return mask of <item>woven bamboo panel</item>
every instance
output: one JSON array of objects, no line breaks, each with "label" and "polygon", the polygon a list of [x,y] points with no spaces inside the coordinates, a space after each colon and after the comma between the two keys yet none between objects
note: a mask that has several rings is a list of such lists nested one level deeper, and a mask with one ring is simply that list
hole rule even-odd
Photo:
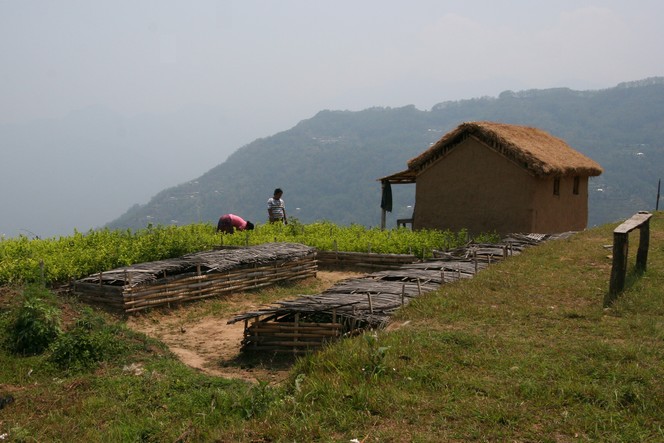
[{"label": "woven bamboo panel", "polygon": [[374,270],[397,269],[402,265],[416,262],[418,259],[414,255],[408,254],[387,254],[333,251],[318,251],[317,256],[320,269],[348,268],[346,269],[369,269]]},{"label": "woven bamboo panel", "polygon": [[129,313],[156,307],[193,301],[205,298],[254,289],[282,282],[314,277],[317,271],[315,249],[295,244],[273,243],[250,248],[208,251],[189,255],[176,259],[138,264],[130,267],[102,272],[74,282],[73,289],[82,301]]},{"label": "woven bamboo panel", "polygon": [[246,328],[243,342],[244,350],[278,352],[301,353],[319,348],[329,341],[337,339],[341,336],[342,325],[338,323],[313,323],[299,322],[297,315],[293,322],[270,322],[256,321]]},{"label": "woven bamboo panel", "polygon": [[283,300],[257,310],[240,314],[230,319],[229,323],[244,321],[245,325],[243,351],[293,352],[300,353],[315,349],[336,336],[331,332],[318,332],[312,337],[296,328],[296,318],[321,325],[322,331],[327,331],[325,324],[340,325],[339,334],[336,338],[351,336],[367,329],[380,328],[386,325],[394,313],[414,299],[437,289],[442,285],[470,278],[493,263],[520,253],[526,248],[553,238],[565,238],[572,233],[565,233],[554,236],[535,234],[514,234],[498,244],[484,244],[470,243],[464,247],[446,251],[433,251],[440,255],[432,260],[417,262],[414,256],[334,252],[318,252],[319,263],[360,267],[359,263],[384,268],[361,277],[341,281],[320,294],[303,296],[290,300]]}]

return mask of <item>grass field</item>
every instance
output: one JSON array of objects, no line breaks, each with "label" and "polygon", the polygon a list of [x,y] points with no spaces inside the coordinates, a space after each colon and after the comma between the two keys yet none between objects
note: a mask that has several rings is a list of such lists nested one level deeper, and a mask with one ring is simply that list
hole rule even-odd
[{"label": "grass field", "polygon": [[[470,280],[444,285],[439,291],[417,299],[400,312],[388,329],[345,340],[295,362],[288,380],[277,387],[264,382],[248,383],[205,376],[181,364],[163,345],[126,329],[123,319],[89,311],[62,296],[53,302],[61,313],[63,331],[69,329],[81,315],[102,332],[96,341],[113,344],[94,365],[67,365],[47,352],[32,356],[18,356],[7,349],[0,351],[0,396],[15,399],[0,410],[0,439],[10,441],[157,441],[293,441],[436,442],[493,441],[497,442],[664,441],[664,216],[658,212],[651,221],[648,269],[640,275],[632,269],[639,237],[635,231],[631,238],[627,288],[610,309],[601,305],[608,289],[611,264],[612,225],[602,226],[562,240],[548,242],[491,267]],[[19,289],[6,287],[3,291],[3,325],[7,325]]]}]

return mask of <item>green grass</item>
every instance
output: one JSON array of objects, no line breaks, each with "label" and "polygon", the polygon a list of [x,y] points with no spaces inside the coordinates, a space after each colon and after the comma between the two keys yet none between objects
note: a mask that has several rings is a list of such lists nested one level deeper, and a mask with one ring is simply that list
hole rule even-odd
[{"label": "green grass", "polygon": [[[617,442],[664,442],[664,216],[659,212],[652,218],[648,268],[641,276],[632,271],[639,233],[631,235],[628,287],[609,310],[601,307],[608,288],[611,263],[612,224],[581,233],[568,239],[548,242],[488,268],[473,279],[446,285],[437,292],[415,300],[392,320],[399,327],[341,341],[298,361],[284,385],[248,384],[203,376],[183,366],[158,343],[129,333],[123,339],[134,345],[133,350],[102,364],[92,371],[70,374],[57,372],[43,363],[43,357],[17,357],[4,351],[0,355],[0,394],[11,391],[17,400],[0,412],[0,434],[7,433],[17,441],[72,441],[132,441],[221,441],[349,441],[354,438],[374,442],[504,441],[535,442],[606,441]],[[122,367],[131,363],[142,363],[142,375],[128,374]]]}]

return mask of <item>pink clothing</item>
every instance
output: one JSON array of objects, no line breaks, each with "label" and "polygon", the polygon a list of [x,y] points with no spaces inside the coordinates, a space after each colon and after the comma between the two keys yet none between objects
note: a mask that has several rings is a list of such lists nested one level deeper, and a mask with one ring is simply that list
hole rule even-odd
[{"label": "pink clothing", "polygon": [[218,226],[218,230],[221,230],[232,233],[234,228],[242,231],[246,229],[247,225],[247,221],[236,215],[232,214],[225,214],[219,219]]},{"label": "pink clothing", "polygon": [[238,216],[233,214],[228,214],[229,219],[230,218],[232,226],[239,230],[243,230],[247,227],[247,222],[245,220]]}]

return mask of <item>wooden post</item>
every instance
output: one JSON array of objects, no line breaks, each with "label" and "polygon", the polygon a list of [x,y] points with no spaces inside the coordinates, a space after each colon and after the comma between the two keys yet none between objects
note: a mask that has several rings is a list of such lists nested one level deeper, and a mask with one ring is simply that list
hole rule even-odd
[{"label": "wooden post", "polygon": [[253,348],[258,348],[258,334],[259,336],[258,329],[259,317],[255,317],[254,322],[254,330],[253,334],[255,338],[253,346],[255,347]]},{"label": "wooden post", "polygon": [[401,306],[404,306],[405,300],[405,284],[402,284],[401,301]]},{"label": "wooden post", "polygon": [[[293,342],[298,342],[299,330],[299,323],[300,313],[296,313],[295,316],[294,327],[295,325],[294,332]],[[295,344],[292,349],[293,353],[297,353],[297,347]]]},{"label": "wooden post", "polygon": [[473,248],[474,271],[476,275],[478,271],[478,267],[477,254],[476,248]]},{"label": "wooden post", "polygon": [[[200,296],[202,293],[202,284],[200,279],[196,281],[196,285],[198,286],[198,295]],[[197,272],[197,276],[200,277],[201,275],[201,265],[197,263],[196,268]]]},{"label": "wooden post", "polygon": [[[386,226],[386,209],[382,207],[383,205],[381,201],[381,230],[385,230]],[[388,183],[390,182],[382,181],[381,182],[381,196],[384,196],[385,194],[386,183],[390,184]]]},{"label": "wooden post", "polygon": [[645,272],[647,265],[647,260],[649,245],[649,219],[646,219],[641,225],[639,229],[640,231],[640,235],[639,246],[637,251],[636,262],[636,268],[641,272]]},{"label": "wooden post", "polygon": [[444,284],[445,282],[445,278],[444,269],[445,268],[441,269],[441,284]]},{"label": "wooden post", "polygon": [[624,289],[627,268],[629,233],[637,227],[640,231],[640,241],[636,261],[635,269],[641,272],[645,272],[649,245],[649,220],[652,215],[645,211],[641,211],[623,223],[614,230],[613,251],[613,260],[609,286],[609,290],[604,299],[604,306],[607,307],[613,303],[620,292]]},{"label": "wooden post", "polygon": [[417,282],[418,294],[420,296],[422,295],[421,284],[420,285],[420,280],[421,279],[417,278]]},{"label": "wooden post", "polygon": [[614,301],[618,293],[623,290],[626,276],[628,249],[628,233],[614,232],[613,247],[613,261],[611,274],[609,295],[605,301],[605,306]]},{"label": "wooden post", "polygon": [[368,291],[367,293],[368,301],[370,313],[373,314],[373,307],[372,302],[371,295]]}]

